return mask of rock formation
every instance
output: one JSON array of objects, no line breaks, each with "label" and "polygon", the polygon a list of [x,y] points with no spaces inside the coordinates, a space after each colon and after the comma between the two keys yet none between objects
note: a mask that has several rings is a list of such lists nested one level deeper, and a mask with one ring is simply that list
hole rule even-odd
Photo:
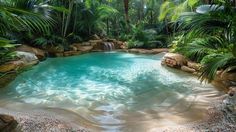
[{"label": "rock formation", "polygon": [[3,132],[15,132],[16,130],[16,128],[18,124],[16,120],[15,121],[14,117],[7,115],[2,115],[1,113],[0,118],[0,131]]}]

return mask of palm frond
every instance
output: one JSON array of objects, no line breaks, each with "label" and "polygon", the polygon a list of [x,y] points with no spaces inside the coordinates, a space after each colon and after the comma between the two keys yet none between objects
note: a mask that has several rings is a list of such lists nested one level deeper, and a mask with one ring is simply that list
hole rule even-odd
[{"label": "palm frond", "polygon": [[220,69],[229,71],[233,69],[236,65],[236,59],[232,54],[228,53],[229,54],[213,54],[205,56],[202,61],[203,65],[203,66],[201,70],[202,72],[199,78],[200,78],[201,81],[205,81],[210,82],[214,79],[218,70],[220,70]]}]

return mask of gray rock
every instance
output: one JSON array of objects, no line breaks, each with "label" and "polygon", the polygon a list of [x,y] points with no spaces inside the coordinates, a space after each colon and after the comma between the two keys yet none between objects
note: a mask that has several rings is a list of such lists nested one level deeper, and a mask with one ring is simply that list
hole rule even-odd
[{"label": "gray rock", "polygon": [[35,54],[33,53],[26,52],[20,51],[16,51],[16,56],[22,60],[25,64],[26,65],[33,65],[38,63],[39,61]]}]

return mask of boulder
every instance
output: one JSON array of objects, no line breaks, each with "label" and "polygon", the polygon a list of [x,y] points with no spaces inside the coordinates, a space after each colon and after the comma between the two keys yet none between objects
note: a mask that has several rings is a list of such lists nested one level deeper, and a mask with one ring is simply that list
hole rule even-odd
[{"label": "boulder", "polygon": [[82,51],[80,52],[85,53],[92,51],[93,47],[94,46],[81,46],[76,48],[78,48],[78,51]]},{"label": "boulder", "polygon": [[223,81],[226,80],[236,82],[236,73],[234,72],[231,73],[227,72],[222,71],[224,70],[220,70],[218,71],[217,71],[216,75],[215,80]]},{"label": "boulder", "polygon": [[17,68],[16,65],[8,63],[9,64],[6,64],[0,65],[0,72],[3,73],[11,71],[16,69]]},{"label": "boulder", "polygon": [[102,43],[104,41],[100,39],[97,40],[89,40],[90,43]]},{"label": "boulder", "polygon": [[0,82],[0,88],[4,88],[6,86],[16,78],[17,74],[16,72],[11,72],[13,73],[9,73],[1,77]]},{"label": "boulder", "polygon": [[[94,43],[94,42],[92,42],[90,43],[91,46],[95,47],[96,45],[98,45],[99,43]],[[100,43],[101,44],[101,43]]]},{"label": "boulder", "polygon": [[197,71],[199,71],[201,67],[202,66],[198,63],[193,62],[189,61],[188,60],[187,65],[188,67],[196,70]]},{"label": "boulder", "polygon": [[102,39],[97,35],[95,33],[91,38],[91,39],[96,40]]},{"label": "boulder", "polygon": [[225,90],[223,91],[227,92],[227,87],[229,87],[228,83],[227,83],[223,81],[223,82],[218,80],[214,80],[210,83],[217,88],[221,89],[219,90]]},{"label": "boulder", "polygon": [[116,42],[118,40],[114,39],[107,39],[107,42]]},{"label": "boulder", "polygon": [[139,53],[139,50],[134,48],[133,49],[129,49],[128,52],[135,53]]},{"label": "boulder", "polygon": [[234,115],[236,111],[235,107],[236,105],[236,88],[234,87],[229,87],[227,90],[227,94],[228,95],[224,96],[222,103],[223,103],[223,110],[228,118],[226,119],[229,119],[233,121],[235,121],[235,117]]},{"label": "boulder", "polygon": [[231,73],[223,72],[223,70],[219,70],[221,71],[217,71],[215,79],[213,80],[213,84],[218,87],[223,88],[228,88],[232,86],[236,86],[236,73]]},{"label": "boulder", "polygon": [[72,46],[77,48],[77,51],[79,47],[83,45],[80,43],[75,43],[70,46]]},{"label": "boulder", "polygon": [[0,65],[0,71],[1,73],[5,73],[11,71],[13,71],[23,66],[24,64],[24,62],[20,60],[16,60],[18,61],[14,61],[8,62],[2,65]]},{"label": "boulder", "polygon": [[92,44],[89,42],[83,42],[82,41],[81,46],[90,46]]},{"label": "boulder", "polygon": [[71,45],[69,46],[70,50],[75,51],[77,51],[77,47],[73,45]]},{"label": "boulder", "polygon": [[197,71],[196,70],[192,68],[185,66],[181,66],[181,70],[189,73],[193,73]]},{"label": "boulder", "polygon": [[122,45],[118,48],[122,49],[126,49],[128,48],[124,45]]},{"label": "boulder", "polygon": [[[236,95],[236,86],[232,86],[228,88],[228,95],[233,96]],[[235,102],[235,105],[236,105],[236,102]],[[236,99],[236,98],[235,99]],[[235,100],[236,101],[236,100]]]},{"label": "boulder", "polygon": [[82,53],[86,53],[92,51],[93,47],[94,46],[87,46],[79,44],[73,44],[73,46],[77,48],[77,51],[80,51]]},{"label": "boulder", "polygon": [[103,45],[102,47],[103,42],[104,41],[100,39],[98,40],[89,40],[90,44],[90,46],[91,46],[95,47],[93,48],[97,50],[102,50]]},{"label": "boulder", "polygon": [[[170,51],[166,48],[152,49],[148,50],[150,49],[143,49],[139,48],[141,49],[134,48],[132,49],[127,50],[132,53],[136,53],[147,54],[158,54],[162,52],[167,52]],[[121,47],[121,49],[125,48],[126,47]]]},{"label": "boulder", "polygon": [[127,49],[127,45],[126,47],[125,42],[119,41],[117,40],[115,43],[116,50],[117,49]]},{"label": "boulder", "polygon": [[57,53],[61,53],[65,51],[63,50],[65,50],[63,46],[59,45],[57,46],[53,46],[47,45],[45,48],[46,51],[51,54]]},{"label": "boulder", "polygon": [[21,58],[19,59],[23,61],[25,66],[32,65],[34,65],[38,63],[39,61],[35,54],[31,53],[28,52],[16,51],[16,56],[19,58]]},{"label": "boulder", "polygon": [[17,51],[21,51],[25,52],[34,53],[37,57],[39,60],[44,60],[46,57],[46,52],[40,49],[36,48],[26,45],[21,45],[17,47],[16,50]]},{"label": "boulder", "polygon": [[181,66],[187,65],[187,61],[185,57],[183,55],[175,53],[166,53],[163,58],[164,58],[164,63],[168,66],[172,67],[181,68]]},{"label": "boulder", "polygon": [[125,42],[120,41],[116,41],[116,44],[120,46],[125,44],[123,43]]},{"label": "boulder", "polygon": [[16,120],[15,121],[14,117],[7,115],[0,115],[0,131],[3,132],[11,132],[16,131],[17,126],[18,124]]},{"label": "boulder", "polygon": [[166,65],[170,67],[173,67],[174,68],[178,66],[176,61],[172,59],[167,58],[163,60],[162,63],[162,64]]},{"label": "boulder", "polygon": [[222,72],[220,75],[221,79],[223,80],[227,80],[236,82],[236,72],[231,72],[233,73],[227,72]]},{"label": "boulder", "polygon": [[164,52],[169,52],[169,49],[167,48],[155,48],[157,49],[152,49],[152,50],[154,54],[158,54]]},{"label": "boulder", "polygon": [[96,39],[98,40],[89,40],[88,42],[84,42],[81,44],[73,44],[73,45],[79,45],[76,47],[81,46],[91,46],[93,47],[93,51],[98,51],[103,50],[101,51],[105,50],[104,47],[104,43],[109,43],[107,42],[113,43],[114,50],[115,49],[122,49],[120,48],[126,49],[126,47],[124,43],[125,42],[119,41],[118,41],[115,39],[102,39],[104,40],[100,39]]},{"label": "boulder", "polygon": [[142,49],[138,49],[135,48],[127,50],[132,53],[136,53],[145,54],[152,54],[154,52],[152,50]]},{"label": "boulder", "polygon": [[64,55],[64,53],[62,52],[60,53],[54,53],[54,57],[63,57]]},{"label": "boulder", "polygon": [[63,56],[67,57],[68,56],[72,56],[81,54],[81,52],[79,51],[65,51],[63,54]]},{"label": "boulder", "polygon": [[93,46],[93,50],[97,50],[95,51],[101,50],[101,52],[104,48],[104,47],[103,43],[98,43],[91,45]]}]

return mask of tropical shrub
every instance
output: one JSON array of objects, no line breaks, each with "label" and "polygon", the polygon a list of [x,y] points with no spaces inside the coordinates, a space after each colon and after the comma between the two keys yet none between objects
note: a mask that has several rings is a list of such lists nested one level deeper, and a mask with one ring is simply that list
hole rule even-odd
[{"label": "tropical shrub", "polygon": [[0,3],[0,55],[0,62],[1,64],[14,58],[14,54],[13,50],[14,44],[11,43],[15,43],[18,41],[11,41],[7,39],[21,40],[19,38],[20,35],[21,39],[23,35],[24,37],[24,33],[34,33],[32,32],[43,33],[47,32],[50,30],[50,26],[53,22],[53,21],[50,17],[46,17],[42,15],[40,15],[36,9],[40,9],[34,6],[40,1],[38,0],[33,0],[35,1],[27,0],[13,0],[3,1],[1,0]]},{"label": "tropical shrub", "polygon": [[229,2],[225,1],[219,3],[219,5],[208,5],[200,6],[197,8],[197,12],[192,12],[183,14],[178,20],[177,24],[179,28],[179,34],[184,34],[179,36],[175,42],[174,46],[176,52],[180,52],[188,57],[192,60],[199,62],[203,65],[202,70],[200,77],[201,81],[207,80],[205,81],[211,82],[214,78],[218,70],[222,70],[225,72],[232,72],[236,70],[236,36],[235,37],[236,31],[236,13],[234,9]]},{"label": "tropical shrub", "polygon": [[144,25],[137,25],[139,26],[131,25],[132,29],[130,33],[130,37],[128,43],[128,47],[131,48],[147,48],[150,46],[148,45],[150,41],[154,40],[154,39],[156,35],[156,31],[154,30],[148,29],[150,30],[145,30],[143,26]]}]

